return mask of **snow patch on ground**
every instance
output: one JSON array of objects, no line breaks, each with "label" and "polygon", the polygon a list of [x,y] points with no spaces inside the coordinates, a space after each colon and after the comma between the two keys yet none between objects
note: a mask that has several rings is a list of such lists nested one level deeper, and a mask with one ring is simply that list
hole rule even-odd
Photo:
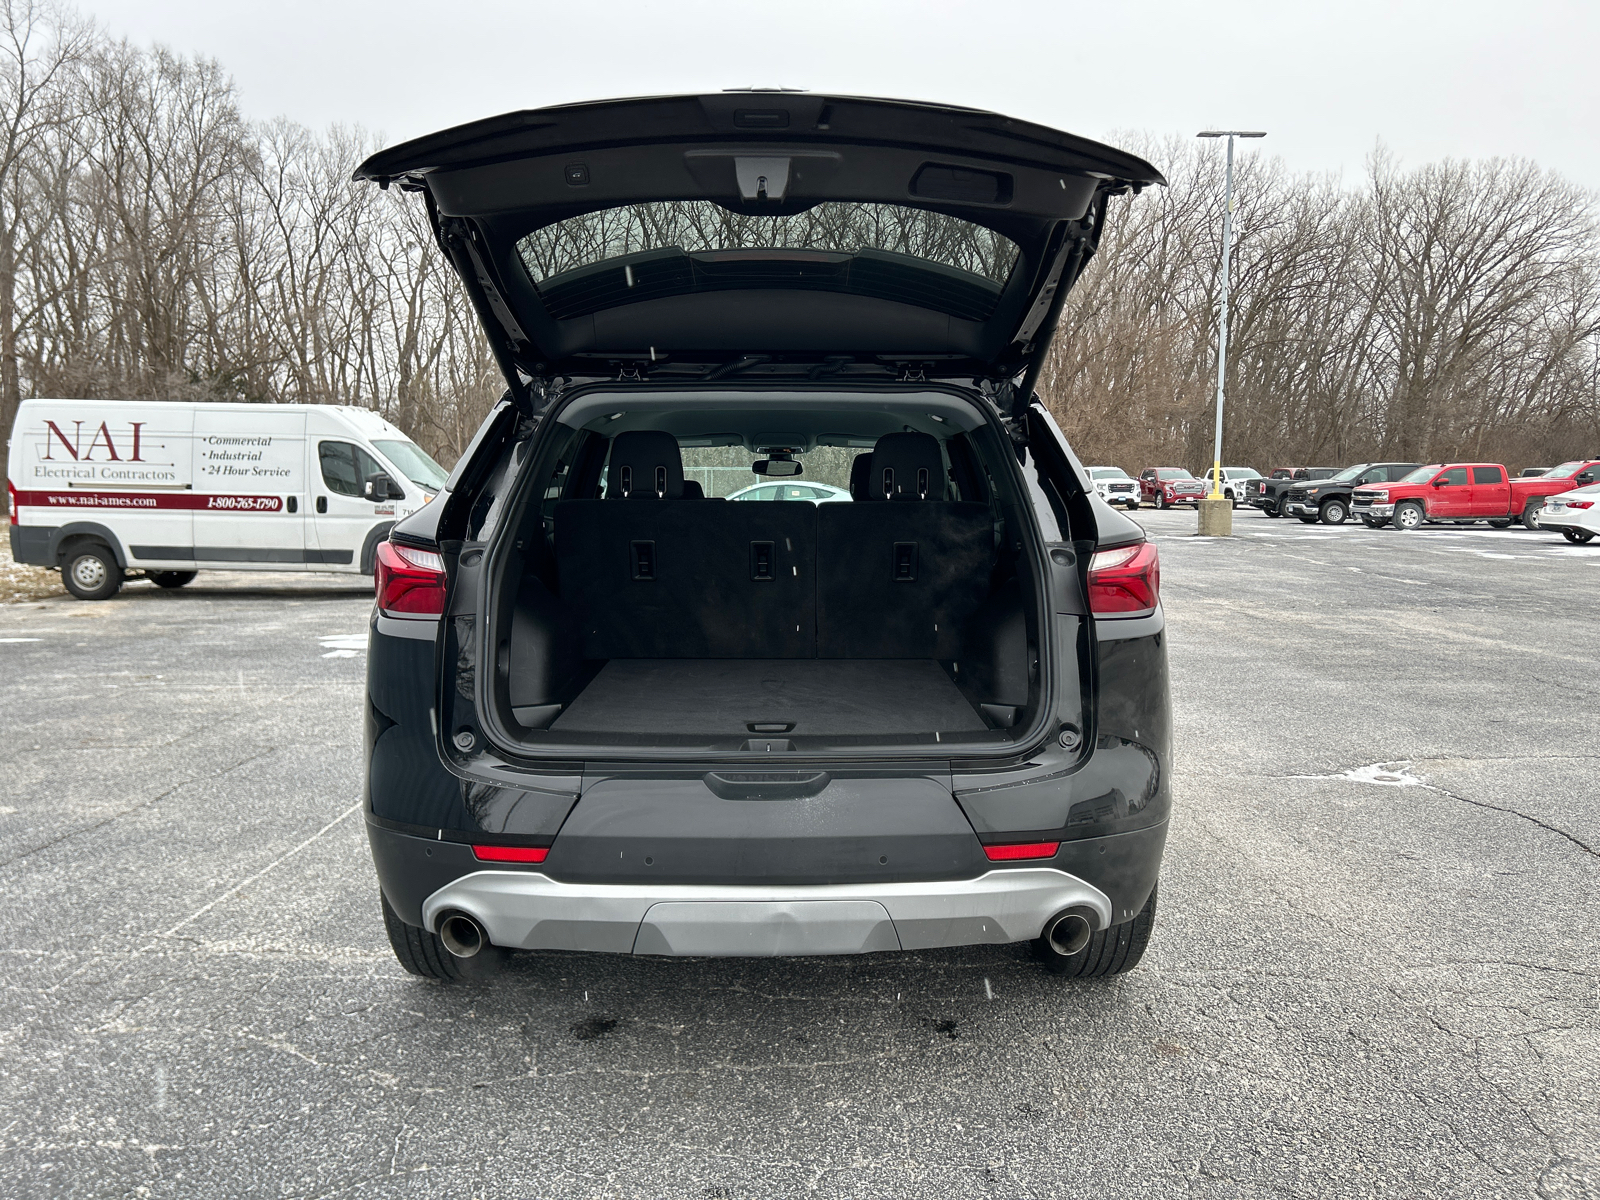
[{"label": "snow patch on ground", "polygon": [[322,658],[352,658],[365,651],[368,640],[366,633],[355,635],[332,635],[320,637],[319,641],[324,652]]},{"label": "snow patch on ground", "polygon": [[1411,772],[1409,762],[1374,763],[1334,774],[1322,775],[1296,775],[1289,778],[1307,780],[1326,780],[1333,779],[1395,787],[1426,786],[1425,780]]}]

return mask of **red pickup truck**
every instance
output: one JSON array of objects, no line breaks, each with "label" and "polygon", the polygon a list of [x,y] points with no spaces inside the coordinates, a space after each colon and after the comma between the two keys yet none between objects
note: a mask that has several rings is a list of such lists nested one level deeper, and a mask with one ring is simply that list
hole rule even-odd
[{"label": "red pickup truck", "polygon": [[1501,528],[1518,519],[1529,529],[1537,529],[1546,497],[1600,479],[1600,459],[1569,462],[1537,477],[1511,478],[1503,465],[1480,463],[1433,464],[1418,468],[1398,482],[1355,489],[1352,499],[1352,512],[1372,528],[1392,522],[1397,529],[1412,530],[1426,522],[1471,523],[1482,519]]}]

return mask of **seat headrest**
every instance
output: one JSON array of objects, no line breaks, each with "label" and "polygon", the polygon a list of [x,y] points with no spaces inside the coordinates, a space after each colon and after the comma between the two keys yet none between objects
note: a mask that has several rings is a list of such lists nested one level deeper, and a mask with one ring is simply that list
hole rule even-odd
[{"label": "seat headrest", "polygon": [[873,454],[869,452],[857,455],[852,460],[848,489],[853,501],[862,501],[868,499],[869,485],[869,476]]},{"label": "seat headrest", "polygon": [[662,431],[629,431],[618,434],[612,441],[607,474],[606,499],[679,499],[684,497],[684,479],[680,450],[675,436]]},{"label": "seat headrest", "polygon": [[894,499],[910,500],[919,499],[943,501],[947,494],[945,469],[938,439],[926,433],[908,431],[885,435],[877,441],[872,455],[869,476],[868,498],[873,500]]}]

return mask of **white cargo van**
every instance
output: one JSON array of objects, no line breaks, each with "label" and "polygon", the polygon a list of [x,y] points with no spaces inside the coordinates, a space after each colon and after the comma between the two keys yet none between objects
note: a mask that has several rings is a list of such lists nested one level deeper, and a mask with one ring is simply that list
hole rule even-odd
[{"label": "white cargo van", "polygon": [[19,562],[60,568],[66,588],[81,599],[105,599],[117,593],[128,572],[141,572],[162,587],[182,587],[202,569],[305,571],[372,574],[375,551],[393,523],[426,504],[444,484],[447,473],[403,433],[370,410],[344,406],[60,400],[39,399],[22,402],[9,443],[8,473],[11,554]]}]

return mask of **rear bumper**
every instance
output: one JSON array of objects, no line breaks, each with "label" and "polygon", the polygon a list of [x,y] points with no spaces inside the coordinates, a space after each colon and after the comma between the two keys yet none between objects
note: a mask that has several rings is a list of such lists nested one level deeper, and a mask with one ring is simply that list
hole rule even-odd
[{"label": "rear bumper", "polygon": [[1083,880],[1054,868],[994,870],[970,880],[791,887],[567,883],[533,872],[479,871],[456,880],[430,895],[421,907],[425,928],[436,929],[442,914],[460,910],[478,919],[495,945],[524,950],[549,949],[680,956],[790,956],[860,953],[1024,941],[1038,936],[1050,916],[1079,905],[1095,912],[1097,929],[1109,925],[1113,909],[1107,895]]},{"label": "rear bumper", "polygon": [[10,552],[14,561],[21,564],[56,567],[55,544],[59,530],[55,527],[9,525]]}]

